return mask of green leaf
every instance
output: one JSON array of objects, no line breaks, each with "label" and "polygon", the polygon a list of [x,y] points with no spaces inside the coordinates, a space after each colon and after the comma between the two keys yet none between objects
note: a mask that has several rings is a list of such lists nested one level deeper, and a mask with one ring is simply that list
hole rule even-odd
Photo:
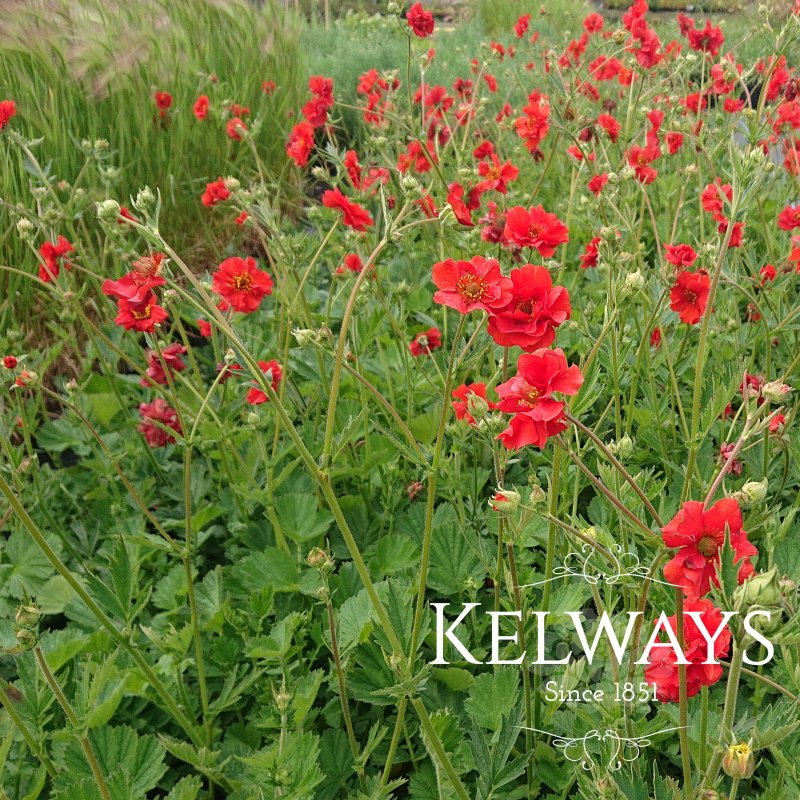
[{"label": "green leaf", "polygon": [[275,498],[275,507],[281,527],[285,535],[299,544],[305,544],[316,541],[326,534],[333,521],[333,516],[328,510],[318,510],[316,497],[312,494],[286,494]]},{"label": "green leaf", "polygon": [[336,613],[336,632],[340,652],[343,656],[354,647],[366,640],[372,628],[372,607],[366,589],[362,589],[358,594],[346,600]]},{"label": "green leaf", "polygon": [[269,547],[262,552],[252,554],[230,568],[230,580],[226,582],[233,596],[239,599],[249,598],[254,592],[269,588],[275,592],[297,592],[299,588],[299,578],[297,562],[291,555],[277,548]]},{"label": "green leaf", "polygon": [[196,800],[202,786],[202,782],[200,778],[196,776],[187,776],[178,782],[173,788],[167,796],[166,800]]},{"label": "green leaf", "polygon": [[495,731],[501,730],[503,716],[508,714],[518,701],[519,670],[500,668],[493,673],[486,673],[478,676],[470,688],[468,697],[464,704],[464,708],[470,716],[479,726]]},{"label": "green leaf", "polygon": [[16,531],[9,536],[0,553],[3,562],[0,566],[0,594],[20,600],[26,592],[35,598],[36,595],[53,573],[53,568],[34,540],[26,534]]},{"label": "green leaf", "polygon": [[437,592],[447,596],[457,595],[468,588],[478,586],[483,582],[484,568],[477,554],[466,538],[458,522],[454,509],[449,505],[441,505],[434,514],[430,559],[431,564],[427,584]]}]

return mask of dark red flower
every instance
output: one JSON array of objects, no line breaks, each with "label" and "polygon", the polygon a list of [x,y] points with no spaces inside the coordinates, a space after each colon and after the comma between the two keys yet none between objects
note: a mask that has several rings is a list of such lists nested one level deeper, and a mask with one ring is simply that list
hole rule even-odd
[{"label": "dark red flower", "polygon": [[536,249],[542,258],[550,258],[560,244],[567,242],[569,238],[567,226],[554,214],[545,211],[540,205],[528,210],[521,206],[512,207],[507,213],[504,234],[506,241],[521,247],[531,247]]},{"label": "dark red flower", "polygon": [[608,180],[608,173],[603,173],[601,174],[595,175],[589,180],[588,185],[589,190],[598,197]]},{"label": "dark red flower", "polygon": [[181,356],[187,353],[186,347],[178,343],[174,343],[160,350],[160,358],[158,352],[151,350],[147,351],[148,366],[146,372],[146,376],[141,379],[140,384],[146,387],[154,384],[165,385],[169,383],[167,372],[171,375],[184,370],[186,365]]},{"label": "dark red flower", "polygon": [[545,266],[527,264],[511,271],[512,295],[507,305],[491,312],[488,324],[488,334],[499,344],[506,347],[517,346],[529,352],[548,346],[555,340],[555,328],[571,316],[569,293],[564,286],[554,286],[549,271]]},{"label": "dark red flower", "polygon": [[676,281],[670,292],[670,308],[679,314],[681,321],[688,324],[697,324],[705,312],[711,285],[710,278],[704,269],[694,272],[683,270],[678,273]]},{"label": "dark red flower", "polygon": [[424,39],[433,33],[435,25],[433,15],[429,12],[425,11],[420,3],[416,1],[408,10],[406,16],[408,25],[416,36]]},{"label": "dark red flower", "polygon": [[734,562],[740,564],[738,577],[741,584],[754,570],[749,558],[758,554],[758,550],[750,543],[743,528],[742,516],[737,500],[725,497],[706,510],[700,501],[686,501],[675,517],[662,530],[664,542],[669,548],[679,548],[678,553],[664,566],[664,576],[672,584],[682,587],[687,595],[697,597],[704,595],[708,592],[711,585],[718,586],[717,569],[719,562],[719,552],[725,541],[726,528],[729,533],[731,546],[735,553]]},{"label": "dark red flower", "polygon": [[141,421],[137,429],[143,434],[148,445],[152,448],[163,447],[176,441],[170,430],[181,435],[182,431],[177,412],[169,406],[163,398],[155,398],[152,403],[141,403],[139,407]]},{"label": "dark red flower", "polygon": [[229,257],[220,263],[212,278],[212,285],[213,291],[222,297],[221,310],[227,310],[228,306],[239,312],[251,313],[257,309],[264,297],[272,293],[273,281],[267,272],[258,269],[254,258]]},{"label": "dark red flower", "polygon": [[513,282],[509,279],[501,275],[499,263],[494,259],[488,259],[476,255],[469,261],[457,261],[450,258],[434,264],[432,271],[432,279],[438,290],[433,299],[437,303],[451,307],[463,314],[478,308],[489,312],[506,306],[511,301]]},{"label": "dark red flower", "polygon": [[576,394],[584,381],[578,365],[568,366],[562,349],[551,350],[543,348],[532,353],[520,356],[516,376],[496,388],[501,399],[497,407],[502,411],[514,414],[507,429],[497,436],[506,448],[515,449],[528,445],[544,446],[548,438],[566,429],[567,425],[564,416],[564,403],[552,397],[554,392],[570,395]]},{"label": "dark red flower", "polygon": [[432,350],[438,349],[442,346],[441,334],[438,328],[433,327],[425,331],[418,333],[409,344],[409,350],[414,357],[418,357],[424,355],[429,355]]},{"label": "dark red flower", "polygon": [[369,227],[373,226],[373,220],[370,214],[363,207],[347,198],[338,188],[334,188],[323,193],[322,198],[322,204],[326,207],[340,211],[345,225],[359,232],[363,232]]},{"label": "dark red flower", "polygon": [[[282,369],[276,360],[265,361],[259,360],[258,365],[267,377],[272,387],[273,391],[277,392],[280,381],[282,377]],[[246,399],[249,404],[254,405],[261,404],[267,402],[269,398],[265,392],[257,386],[253,386],[248,392]]]},{"label": "dark red flower", "polygon": [[154,96],[159,115],[163,118],[167,115],[168,111],[172,105],[173,99],[170,93],[157,91]]},{"label": "dark red flower", "polygon": [[18,362],[15,356],[11,355],[7,355],[2,359],[3,365],[6,369],[13,369],[17,366]]}]

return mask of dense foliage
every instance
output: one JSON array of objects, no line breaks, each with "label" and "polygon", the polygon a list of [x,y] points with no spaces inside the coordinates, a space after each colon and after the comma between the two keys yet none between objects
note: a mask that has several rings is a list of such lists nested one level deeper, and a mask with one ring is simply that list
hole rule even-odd
[{"label": "dense foliage", "polygon": [[[3,326],[0,328],[0,798],[626,798],[626,800],[800,796],[797,403],[792,387],[800,365],[800,180],[799,16],[756,17],[734,41],[714,22],[680,15],[665,28],[639,0],[616,21],[592,11],[558,23],[535,9],[471,48],[469,35],[441,31],[422,4],[390,4],[386,16],[334,25],[334,34],[350,42],[340,61],[327,52],[307,55],[331,69],[313,73],[299,96],[295,71],[238,61],[225,36],[286,45],[298,40],[274,15],[205,3],[170,4],[173,32],[194,74],[149,69],[147,61],[96,105],[89,99],[100,78],[90,67],[69,95],[76,116],[57,123],[48,114],[48,87],[60,79],[44,71],[36,85],[13,78],[38,72],[56,51],[5,51],[0,92]],[[440,654],[431,603],[477,603]],[[723,612],[770,611],[769,623],[749,632],[737,616],[709,646],[703,634],[723,623]],[[123,39],[135,6],[158,27],[157,3],[126,6],[103,23]],[[688,663],[674,649],[646,647],[660,614],[672,626]],[[621,638],[631,612],[642,612],[619,659],[602,632],[603,613]],[[498,649],[488,611],[522,611],[504,619]],[[525,648],[563,663],[513,663]],[[64,53],[51,72],[80,65],[80,53]],[[342,86],[361,40],[361,59],[383,43]],[[774,644],[774,658],[758,667],[745,659]],[[82,42],[92,15],[73,17]],[[190,226],[209,228],[203,246]],[[582,630],[566,613],[582,611]]]}]

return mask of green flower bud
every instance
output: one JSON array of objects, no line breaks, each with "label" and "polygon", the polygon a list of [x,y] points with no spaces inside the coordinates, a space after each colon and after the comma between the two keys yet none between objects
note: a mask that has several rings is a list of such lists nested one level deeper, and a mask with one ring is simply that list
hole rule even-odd
[{"label": "green flower bud", "polygon": [[755,768],[755,760],[753,752],[747,743],[740,743],[729,746],[723,758],[722,766],[725,773],[733,778],[746,779],[751,777]]},{"label": "green flower bud", "polygon": [[778,575],[777,568],[773,568],[767,572],[754,574],[742,584],[735,589],[734,596],[738,606],[749,607],[755,605],[767,607],[774,607],[779,605],[781,597],[781,591],[779,583],[780,576]]},{"label": "green flower bud", "polygon": [[120,205],[116,200],[108,199],[96,204],[97,216],[100,222],[106,224],[113,224],[119,219],[120,211]]},{"label": "green flower bud", "polygon": [[495,494],[489,502],[490,508],[502,516],[511,516],[516,512],[521,500],[521,496],[518,492],[511,490],[498,489]]}]

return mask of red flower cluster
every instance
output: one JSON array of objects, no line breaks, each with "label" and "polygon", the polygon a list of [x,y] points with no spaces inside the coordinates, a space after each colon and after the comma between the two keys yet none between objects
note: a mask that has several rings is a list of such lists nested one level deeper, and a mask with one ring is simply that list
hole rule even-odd
[{"label": "red flower cluster", "polygon": [[221,202],[228,200],[230,196],[230,192],[226,185],[225,181],[220,177],[215,181],[208,183],[204,192],[201,197],[202,204],[207,207],[212,207]]},{"label": "red flower cluster", "polygon": [[165,279],[160,275],[165,255],[159,252],[154,252],[135,261],[132,270],[117,281],[107,280],[102,285],[103,293],[118,300],[118,314],[114,322],[126,329],[152,333],[156,325],[167,319],[167,312],[158,305],[154,289],[165,284]]},{"label": "red flower cluster", "polygon": [[14,101],[10,100],[0,101],[0,130],[2,130],[17,113]]},{"label": "red flower cluster", "polygon": [[[722,676],[722,665],[704,663],[708,658],[708,645],[697,621],[689,613],[697,613],[703,626],[712,636],[722,623],[722,613],[707,599],[696,598],[684,602],[684,656],[690,663],[686,666],[687,696],[691,697],[699,692],[702,686],[711,686]],[[657,687],[656,697],[663,702],[679,702],[679,673],[676,653],[673,647],[653,647],[651,660],[645,671],[646,680]],[[715,661],[727,655],[731,640],[731,633],[726,627],[714,641],[713,652]],[[667,619],[673,632],[677,630],[677,614]]]},{"label": "red flower cluster", "polygon": [[290,159],[293,160],[298,167],[305,167],[314,144],[314,127],[306,120],[295,125],[291,132],[286,145],[286,152]]},{"label": "red flower cluster", "polygon": [[146,372],[146,376],[141,379],[140,384],[146,387],[154,384],[167,385],[172,378],[172,373],[177,373],[183,371],[186,365],[181,356],[187,353],[186,347],[178,343],[174,343],[157,352],[152,350],[147,351],[148,366]]},{"label": "red flower cluster", "polygon": [[333,89],[333,79],[320,76],[312,76],[309,80],[308,87],[313,97],[303,107],[301,111],[307,122],[313,128],[319,128],[325,125],[328,119],[328,112],[334,106]]}]

